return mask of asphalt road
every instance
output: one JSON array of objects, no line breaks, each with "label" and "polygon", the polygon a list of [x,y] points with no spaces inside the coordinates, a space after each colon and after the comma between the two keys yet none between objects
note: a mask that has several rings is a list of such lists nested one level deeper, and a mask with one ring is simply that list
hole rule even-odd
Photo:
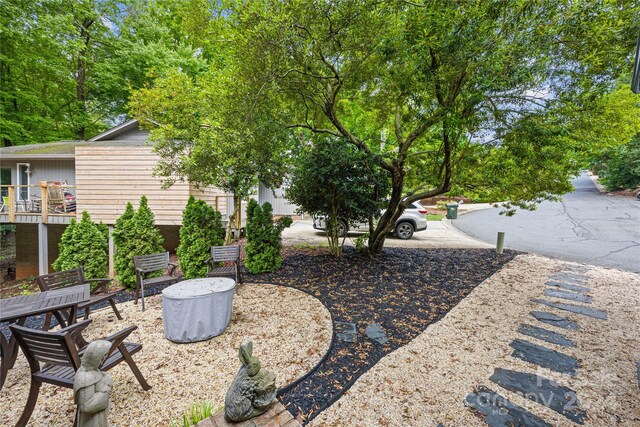
[{"label": "asphalt road", "polygon": [[561,202],[542,202],[535,211],[519,210],[512,218],[499,215],[500,209],[493,208],[467,213],[451,221],[456,228],[480,240],[495,244],[498,231],[505,231],[505,247],[543,255],[558,259],[614,268],[640,273],[640,201],[629,197],[608,196],[599,192],[587,174],[583,173],[573,183],[576,191],[564,195]]}]

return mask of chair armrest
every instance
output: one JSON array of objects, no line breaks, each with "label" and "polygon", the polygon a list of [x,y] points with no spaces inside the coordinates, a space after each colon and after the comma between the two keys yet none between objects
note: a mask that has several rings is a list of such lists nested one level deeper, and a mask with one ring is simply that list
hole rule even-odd
[{"label": "chair armrest", "polygon": [[109,354],[111,354],[132,332],[139,327],[132,325],[116,333],[101,339],[111,342],[112,344]]},{"label": "chair armrest", "polygon": [[169,275],[173,275],[178,266],[178,264],[174,263],[168,263],[168,271]]},{"label": "chair armrest", "polygon": [[70,325],[55,332],[57,334],[64,334],[70,332],[78,333],[85,329],[92,321],[92,319],[87,319]]},{"label": "chair armrest", "polygon": [[92,279],[84,279],[89,283],[98,283],[98,285],[90,292],[92,295],[101,293],[102,292],[106,293],[107,291],[106,286],[114,279],[104,278],[96,278]]}]

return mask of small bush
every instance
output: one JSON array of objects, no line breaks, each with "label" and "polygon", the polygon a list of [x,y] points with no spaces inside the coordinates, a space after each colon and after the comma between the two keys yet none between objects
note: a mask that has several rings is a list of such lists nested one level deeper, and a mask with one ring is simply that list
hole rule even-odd
[{"label": "small bush", "polygon": [[183,218],[182,225],[180,229],[180,243],[177,249],[181,269],[186,279],[200,277],[205,277],[207,270],[206,261],[210,256],[210,246],[222,246],[224,242],[224,232],[221,221],[221,214],[201,200],[197,200],[191,196],[183,213]]},{"label": "small bush", "polygon": [[214,409],[214,407],[210,401],[206,400],[198,401],[191,405],[188,411],[180,418],[171,421],[170,427],[189,427],[197,424],[201,421],[206,419],[222,410],[222,407],[218,407]]},{"label": "small bush", "polygon": [[287,217],[281,218],[275,222],[273,221],[271,204],[267,202],[261,207],[255,200],[251,200],[247,207],[247,240],[245,266],[250,273],[255,274],[266,272],[271,272],[279,269],[282,263],[281,250],[282,247],[281,236],[283,229],[290,226],[292,222],[291,218]]},{"label": "small bush", "polygon": [[63,233],[59,247],[59,258],[54,262],[53,267],[56,271],[60,271],[72,269],[82,266],[86,279],[106,277],[108,268],[108,240],[100,227],[91,220],[89,214],[85,211],[80,222],[73,220]]},{"label": "small bush", "polygon": [[137,255],[146,255],[163,252],[164,250],[162,244],[164,240],[159,230],[155,227],[153,212],[149,209],[146,196],[142,196],[138,210],[134,212],[132,204],[128,203],[125,212],[117,219],[114,229],[113,236],[116,247],[115,266],[117,273],[117,279],[122,285],[128,288],[135,288],[136,282],[135,267],[133,257]]},{"label": "small bush", "polygon": [[628,143],[624,145],[611,150],[606,170],[602,172],[603,176],[600,177],[602,182],[609,191],[621,189],[634,189],[640,185],[640,133]]}]

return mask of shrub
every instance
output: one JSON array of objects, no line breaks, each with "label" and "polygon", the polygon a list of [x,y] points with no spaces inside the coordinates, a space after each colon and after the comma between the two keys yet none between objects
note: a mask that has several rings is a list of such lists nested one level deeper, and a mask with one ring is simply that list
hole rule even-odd
[{"label": "shrub", "polygon": [[116,247],[115,266],[117,273],[117,278],[120,283],[126,287],[130,288],[134,288],[136,283],[135,268],[133,257],[137,255],[146,255],[163,252],[164,250],[162,246],[163,238],[159,230],[155,227],[153,212],[149,209],[146,196],[142,196],[138,210],[134,212],[132,205],[129,202],[125,211],[122,215],[116,222],[113,234]]},{"label": "shrub", "polygon": [[221,221],[221,214],[201,200],[197,200],[191,195],[183,213],[183,218],[182,225],[180,229],[180,243],[177,249],[177,254],[179,258],[180,266],[185,278],[205,277],[207,271],[206,262],[210,255],[210,246],[221,246],[224,242],[224,232]]},{"label": "shrub", "polygon": [[610,191],[621,189],[633,189],[640,186],[640,133],[628,143],[624,145],[611,150],[606,170],[601,178],[602,182],[606,187]]},{"label": "shrub", "polygon": [[108,241],[103,232],[90,218],[90,215],[86,211],[82,213],[82,219],[78,222],[72,221],[63,234],[60,244],[60,253],[58,259],[54,262],[53,266],[56,271],[61,271],[75,268],[82,266],[87,279],[103,277],[107,276],[108,262]]},{"label": "shrub", "polygon": [[251,200],[247,207],[247,236],[246,257],[244,264],[248,271],[253,274],[265,272],[271,272],[277,270],[282,265],[281,249],[282,245],[281,236],[283,229],[291,225],[292,221],[289,217],[281,218],[274,223],[272,216],[272,205],[268,202],[261,206],[254,200]]}]

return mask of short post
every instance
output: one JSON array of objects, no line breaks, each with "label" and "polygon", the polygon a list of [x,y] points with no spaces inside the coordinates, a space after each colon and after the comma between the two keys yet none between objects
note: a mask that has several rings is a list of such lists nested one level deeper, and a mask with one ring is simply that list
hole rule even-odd
[{"label": "short post", "polygon": [[503,252],[504,246],[504,242],[505,232],[498,232],[497,234],[497,238],[496,253],[498,254],[502,254]]},{"label": "short post", "polygon": [[47,224],[48,222],[48,194],[47,181],[40,181],[41,195],[41,209],[42,223]]},{"label": "short post", "polygon": [[114,227],[111,225],[108,226],[109,231],[108,244],[108,278],[115,278],[115,273],[114,260],[116,248],[114,243],[113,236]]}]

